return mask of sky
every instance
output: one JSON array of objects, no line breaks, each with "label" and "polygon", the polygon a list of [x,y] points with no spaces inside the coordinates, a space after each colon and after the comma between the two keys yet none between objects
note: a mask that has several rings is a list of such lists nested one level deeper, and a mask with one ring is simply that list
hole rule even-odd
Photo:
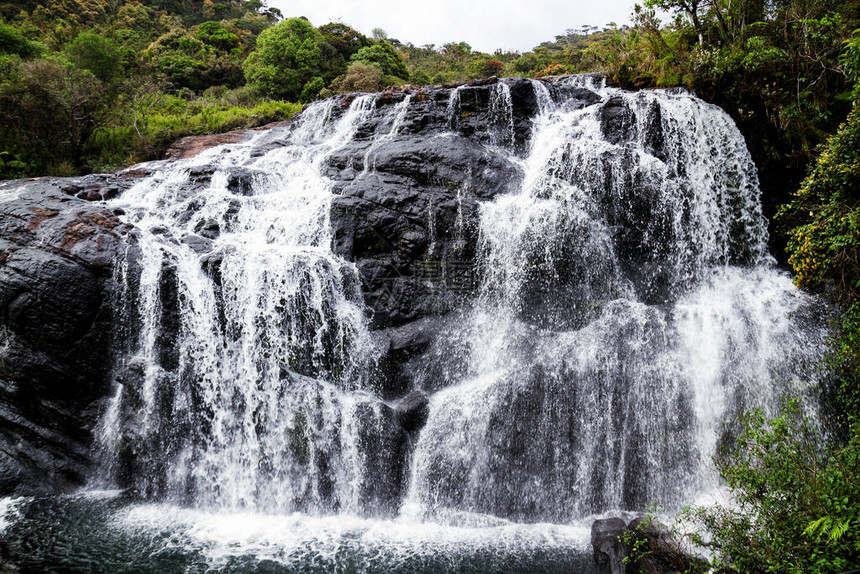
[{"label": "sky", "polygon": [[315,27],[331,22],[342,22],[369,36],[374,28],[382,28],[390,38],[419,46],[432,43],[438,47],[445,43],[466,41],[474,50],[491,53],[498,49],[524,52],[563,33],[568,29],[589,25],[603,27],[608,23],[629,24],[634,0],[433,0],[420,2],[412,0],[269,0],[266,5],[280,9],[285,17],[306,16]]}]

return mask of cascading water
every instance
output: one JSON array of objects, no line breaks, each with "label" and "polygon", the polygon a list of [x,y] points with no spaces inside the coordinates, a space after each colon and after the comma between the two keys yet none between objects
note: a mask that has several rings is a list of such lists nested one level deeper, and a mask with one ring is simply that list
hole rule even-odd
[{"label": "cascading water", "polygon": [[[134,413],[133,420],[122,420],[111,411],[102,430],[107,452],[122,441],[131,452],[114,452],[118,458],[133,457],[135,468],[125,470],[132,486],[141,496],[216,507],[279,510],[359,510],[363,493],[359,432],[357,414],[378,408],[360,391],[373,354],[363,314],[359,281],[353,266],[331,254],[327,221],[331,193],[317,171],[321,158],[352,138],[356,125],[373,109],[371,96],[357,98],[337,123],[324,123],[332,109],[323,105],[311,110],[290,137],[299,144],[282,147],[256,160],[249,157],[261,140],[220,150],[223,155],[178,164],[128,192],[117,204],[140,231],[129,252],[140,272],[127,297],[127,321],[137,326],[124,363],[119,368],[124,383],[112,408]],[[185,197],[183,185],[195,177],[195,165],[208,165],[206,190]],[[225,170],[238,164],[245,165],[242,182],[232,181]],[[205,261],[200,262],[200,244],[206,247]],[[122,468],[123,461],[112,461],[110,468]]]},{"label": "cascading water", "polygon": [[[654,92],[630,94],[596,85],[588,76],[574,86],[595,88],[614,116],[593,105],[579,110],[554,105],[545,85],[534,82],[539,105],[521,191],[482,205],[479,263],[484,282],[467,323],[453,338],[468,354],[466,373],[432,398],[430,419],[415,448],[407,508],[475,512],[522,520],[569,520],[614,508],[637,509],[655,500],[675,504],[714,484],[708,470],[722,422],[745,406],[773,407],[794,380],[809,380],[818,346],[801,340],[792,319],[808,303],[768,261],[755,170],[740,135],[724,113],[685,94]],[[352,139],[363,118],[373,112],[373,98],[363,95],[334,123],[330,102],[313,107],[289,137],[293,143],[252,160],[255,141],[169,169],[116,201],[139,230],[140,276],[130,320],[140,325],[125,368],[140,371],[139,414],[133,425],[139,465],[165,468],[162,473],[139,473],[133,484],[144,496],[233,508],[362,512],[363,453],[359,449],[357,408],[374,409],[365,376],[373,359],[354,268],[331,253],[326,219],[332,192],[317,171],[324,157]],[[498,145],[513,143],[510,88],[497,83],[488,106],[503,130]],[[364,172],[371,168],[376,148],[398,134],[410,97],[390,109],[391,129],[374,137],[364,157]],[[195,163],[215,165],[207,191],[185,198],[181,191]],[[253,172],[238,194],[220,168],[245,164]],[[200,233],[215,229],[214,246],[202,268],[195,247]],[[172,320],[177,337],[175,350],[158,339]],[[460,90],[450,96],[448,114],[460,104]],[[116,442],[122,431],[114,426],[104,440]],[[628,138],[607,135],[607,121]]]},{"label": "cascading water", "polygon": [[[525,81],[452,89],[325,100],[307,108],[293,126],[260,133],[240,144],[219,146],[188,160],[149,165],[152,175],[109,203],[135,230],[116,269],[120,343],[117,385],[98,429],[102,469],[94,485],[125,488],[137,502],[100,515],[84,500],[82,522],[130,537],[153,532],[146,544],[186,549],[185,564],[232,572],[277,562],[286,571],[571,571],[592,572],[585,546],[591,517],[607,512],[640,511],[654,501],[671,509],[719,487],[710,460],[739,411],[758,406],[773,414],[783,394],[804,394],[816,385],[816,366],[826,336],[815,300],[797,291],[768,257],[755,169],[740,134],[724,112],[682,92],[622,92],[593,75],[546,83]],[[381,337],[365,288],[368,276],[401,297],[423,288],[435,294],[463,268],[479,282],[473,294],[454,293],[460,308],[441,318],[429,341],[401,343],[397,323]],[[350,191],[354,234],[344,239],[335,230],[337,199]],[[377,379],[394,371],[392,356],[406,365],[410,383],[391,393]],[[143,571],[170,570],[171,554],[145,546]],[[425,422],[403,407],[414,396],[430,398]],[[368,222],[357,215],[365,204],[387,207]],[[27,502],[15,501],[4,514],[28,515]],[[386,248],[399,255],[380,260]]]},{"label": "cascading water", "polygon": [[430,517],[456,510],[530,521],[567,521],[612,509],[640,509],[655,501],[672,508],[718,485],[710,462],[725,424],[745,408],[762,407],[772,414],[782,395],[803,393],[813,380],[825,333],[809,316],[812,305],[768,259],[755,170],[740,134],[724,112],[687,95],[658,92],[628,93],[596,86],[605,104],[581,109],[554,108],[538,83],[542,112],[537,118],[521,191],[482,205],[479,265],[485,277],[475,306],[444,352],[465,354],[463,372],[432,397],[430,417],[415,451],[407,509]]}]

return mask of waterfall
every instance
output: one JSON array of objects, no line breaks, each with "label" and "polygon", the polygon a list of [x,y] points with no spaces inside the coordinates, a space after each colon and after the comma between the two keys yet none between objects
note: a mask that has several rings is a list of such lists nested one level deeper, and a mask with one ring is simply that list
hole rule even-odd
[{"label": "waterfall", "polygon": [[[121,384],[102,426],[102,444],[113,445],[113,455],[106,464],[142,496],[214,507],[276,510],[356,510],[366,494],[362,471],[365,454],[358,445],[373,431],[381,406],[361,390],[374,354],[364,316],[359,279],[354,266],[331,253],[328,217],[331,194],[328,181],[317,173],[323,158],[351,140],[362,119],[374,111],[372,96],[357,97],[337,121],[331,121],[331,103],[310,109],[289,136],[291,143],[255,159],[254,152],[272,135],[262,135],[244,144],[222,148],[202,158],[174,164],[133,189],[114,203],[139,230],[121,272],[126,294],[125,320],[134,325],[124,361],[117,367]],[[242,164],[241,173],[227,169]],[[139,271],[132,278],[130,264]]]},{"label": "waterfall", "polygon": [[[431,98],[419,92],[389,102],[372,94],[331,99],[310,105],[292,126],[258,133],[242,143],[213,148],[192,159],[154,165],[153,174],[109,204],[135,230],[116,272],[122,338],[114,392],[98,429],[102,479],[123,486],[142,499],[220,511],[375,516],[454,523],[458,526],[506,521],[566,523],[611,510],[640,510],[654,501],[672,508],[718,486],[710,458],[733,433],[730,423],[741,410],[760,406],[772,415],[783,395],[810,393],[826,335],[814,299],[797,291],[768,255],[756,171],[742,137],[726,113],[683,92],[626,92],[608,87],[600,76],[583,76],[552,83],[532,81],[534,113],[524,125],[511,88],[504,80],[481,91],[466,85]],[[367,185],[357,200],[382,203],[427,232],[411,234],[407,247],[429,268],[446,240],[465,244],[469,225],[478,226],[474,265],[479,287],[433,337],[408,389],[429,396],[428,420],[420,431],[402,423],[401,403],[380,393],[374,380],[384,370],[383,349],[364,295],[361,265],[333,249],[332,205],[345,186]],[[416,105],[432,111],[441,127],[432,137],[455,146],[463,129],[473,130],[482,154],[516,165],[522,176],[514,192],[483,196],[474,190],[492,170],[465,169],[459,181],[422,173],[428,184],[452,188],[450,222],[435,195],[406,209],[378,190],[407,180],[390,166],[391,150],[415,140],[421,124],[409,115]],[[422,190],[404,189],[403,196],[418,197]],[[473,115],[486,112],[485,126]]]},{"label": "waterfall", "polygon": [[[568,86],[595,88],[604,104],[578,109],[550,106],[543,83],[535,82],[540,105],[520,191],[482,204],[479,252],[483,282],[475,304],[440,355],[460,355],[466,367],[431,398],[429,420],[415,449],[405,509],[433,519],[453,510],[530,521],[566,522],[611,509],[639,510],[656,501],[670,509],[718,486],[711,461],[719,441],[730,438],[729,422],[744,408],[762,407],[772,415],[783,394],[804,394],[814,381],[825,333],[814,317],[814,301],[797,291],[766,255],[766,225],[761,213],[756,171],[739,132],[725,112],[683,93],[653,92],[628,93],[598,85],[589,77],[575,79]],[[429,393],[439,387],[430,372],[423,380]]]}]

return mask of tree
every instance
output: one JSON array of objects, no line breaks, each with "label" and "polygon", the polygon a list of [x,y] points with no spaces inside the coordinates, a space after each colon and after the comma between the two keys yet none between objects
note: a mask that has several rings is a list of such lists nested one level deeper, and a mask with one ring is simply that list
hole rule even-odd
[{"label": "tree", "polygon": [[93,131],[103,123],[105,95],[101,82],[91,73],[57,61],[39,59],[21,62],[16,68],[6,70],[6,81],[0,84],[0,126],[3,140],[2,145],[8,149],[14,147],[17,154],[43,166],[53,162],[70,160],[80,164],[84,146]]},{"label": "tree", "polygon": [[0,22],[0,54],[13,54],[25,58],[36,56],[42,51],[43,47],[37,43],[29,40],[16,28],[10,25]]},{"label": "tree", "polygon": [[80,32],[72,43],[68,45],[64,51],[67,58],[78,68],[89,71],[104,84],[108,84],[117,78],[122,73],[122,68],[119,49],[114,41],[91,31]]},{"label": "tree", "polygon": [[203,42],[221,51],[228,52],[239,46],[239,37],[235,34],[228,32],[220,22],[208,21],[200,24],[197,28],[196,37]]},{"label": "tree", "polygon": [[326,73],[324,77],[330,81],[345,73],[353,55],[362,48],[373,45],[373,41],[344,23],[329,23],[318,28],[325,41],[323,48],[323,57]]},{"label": "tree", "polygon": [[[647,9],[658,9],[678,15],[684,15],[689,17],[697,34],[700,45],[704,45],[704,36],[703,25],[700,18],[704,3],[702,0],[646,0],[644,4]],[[637,6],[637,11],[641,11],[641,7]]]},{"label": "tree", "polygon": [[387,41],[382,40],[373,45],[362,48],[352,57],[352,62],[360,62],[365,64],[378,66],[384,75],[394,77],[403,80],[408,80],[409,76],[409,72],[401,54]]},{"label": "tree", "polygon": [[132,126],[139,138],[143,138],[147,128],[147,124],[150,114],[162,101],[165,94],[166,80],[154,75],[137,75],[128,79],[125,86],[125,92],[128,96],[127,109],[131,116]]},{"label": "tree", "polygon": [[262,32],[257,39],[257,49],[249,55],[243,64],[246,81],[268,96],[294,101],[298,99],[306,84],[322,74],[321,44],[325,41],[322,36],[307,20],[299,18],[290,18]]}]

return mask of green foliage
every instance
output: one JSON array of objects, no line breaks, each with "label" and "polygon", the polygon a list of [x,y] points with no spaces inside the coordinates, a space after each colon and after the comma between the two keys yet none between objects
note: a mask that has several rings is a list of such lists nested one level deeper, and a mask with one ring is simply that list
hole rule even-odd
[{"label": "green foliage", "polygon": [[323,73],[321,47],[324,41],[322,35],[306,20],[299,18],[290,18],[261,33],[257,40],[257,49],[242,63],[247,82],[268,96],[290,100],[297,100],[307,84]]},{"label": "green foliage", "polygon": [[812,172],[805,180],[791,202],[781,209],[779,217],[790,222],[792,226],[788,233],[788,245],[789,261],[795,272],[795,282],[800,286],[837,288],[837,298],[856,298],[860,292],[860,183],[860,103],[858,103],[836,135],[829,139],[818,159]]},{"label": "green foliage", "polygon": [[[87,145],[89,168],[96,171],[103,171],[138,162],[161,157],[168,146],[179,137],[225,132],[234,129],[257,127],[272,122],[286,120],[302,109],[300,104],[270,100],[259,100],[255,104],[241,89],[228,91],[209,97],[201,97],[190,101],[174,96],[157,92],[157,87],[150,86],[151,96],[138,103],[136,128],[130,125],[106,126],[97,130]],[[148,87],[141,86],[142,91]]]},{"label": "green foliage", "polygon": [[843,65],[846,74],[851,82],[855,84],[854,94],[856,98],[860,98],[860,29],[856,29],[853,33],[851,37],[844,41],[845,48],[838,61]]},{"label": "green foliage", "polygon": [[361,62],[353,62],[349,67],[345,75],[335,80],[332,84],[331,89],[339,93],[352,92],[366,92],[366,93],[378,91],[382,86],[382,71],[378,66],[366,64]]},{"label": "green foliage", "polygon": [[318,95],[325,86],[325,82],[322,78],[317,76],[312,79],[304,85],[302,92],[299,98],[299,101],[305,103],[310,102],[316,99]]},{"label": "green foliage", "polygon": [[207,21],[200,24],[197,28],[196,37],[206,44],[212,46],[221,51],[228,52],[239,47],[239,37],[235,34],[228,32],[220,22]]},{"label": "green foliage", "polygon": [[64,50],[65,55],[77,68],[89,71],[104,84],[114,81],[122,72],[122,66],[119,49],[115,41],[90,31],[83,31]]},{"label": "green foliage", "polygon": [[[146,0],[111,4],[105,0],[43,0],[19,4],[17,9],[1,11],[10,21],[0,23],[0,177],[18,177],[48,173],[71,174],[97,169],[111,169],[136,161],[157,158],[173,137],[252,126],[290,116],[298,104],[269,100],[260,93],[244,87],[243,59],[255,46],[257,35],[275,22],[273,13],[257,1]],[[311,100],[321,88],[317,79],[303,93]]]},{"label": "green foliage", "polygon": [[710,538],[709,547],[715,553],[713,565],[723,572],[820,574],[840,572],[860,566],[860,530],[856,527],[860,516],[860,428],[854,422],[849,442],[844,445],[822,443],[820,432],[803,416],[799,401],[793,400],[786,404],[781,416],[768,421],[758,410],[742,417],[743,431],[732,447],[722,452],[716,463],[737,504],[733,507],[695,507],[687,510],[687,517],[704,529]]},{"label": "green foliage", "polygon": [[104,123],[105,97],[101,82],[89,72],[59,61],[39,59],[30,61],[7,61],[5,80],[0,87],[0,148],[15,154],[25,163],[40,166],[66,161],[79,166],[84,144],[95,129]]},{"label": "green foliage", "polygon": [[30,41],[16,28],[10,25],[0,22],[0,54],[10,54],[17,55],[23,58],[30,58],[38,55],[43,51],[44,47],[35,42]]},{"label": "green foliage", "polygon": [[29,165],[18,157],[6,151],[0,151],[0,178],[9,179],[24,177],[34,166]]},{"label": "green foliage", "polygon": [[439,50],[432,45],[417,47],[410,44],[397,44],[396,48],[404,55],[410,75],[411,83],[419,85],[426,85],[431,83],[440,84],[451,82],[460,82],[495,75],[499,76],[511,72],[505,68],[512,61],[519,57],[519,53],[498,51],[492,55],[475,51],[465,42],[452,42],[444,44]]},{"label": "green foliage", "polygon": [[361,48],[350,58],[354,62],[359,62],[365,64],[378,66],[384,76],[392,76],[404,80],[408,80],[409,76],[409,72],[404,61],[402,56],[391,44],[384,40],[380,40],[374,45]]},{"label": "green foliage", "polygon": [[373,41],[363,35],[347,25],[342,23],[329,23],[318,28],[326,43],[333,47],[339,56],[347,63],[352,56],[362,48],[372,45]]}]

